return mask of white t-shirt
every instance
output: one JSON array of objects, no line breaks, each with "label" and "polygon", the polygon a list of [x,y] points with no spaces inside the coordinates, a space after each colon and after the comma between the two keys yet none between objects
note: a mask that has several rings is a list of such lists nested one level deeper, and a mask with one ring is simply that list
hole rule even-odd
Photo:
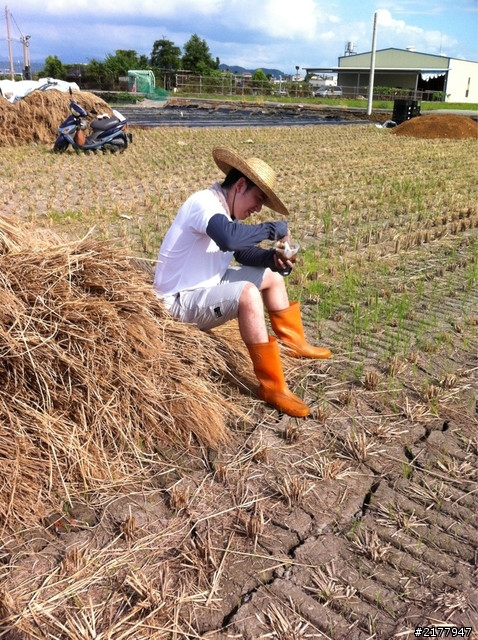
[{"label": "white t-shirt", "polygon": [[206,230],[211,217],[218,214],[223,214],[230,221],[230,217],[216,196],[209,188],[198,192],[189,197],[179,210],[177,215],[165,236],[159,251],[158,259],[153,286],[156,293],[162,297],[174,295],[180,291],[214,286],[219,284],[233,257],[233,252],[227,252],[221,251],[216,243],[207,235]]}]

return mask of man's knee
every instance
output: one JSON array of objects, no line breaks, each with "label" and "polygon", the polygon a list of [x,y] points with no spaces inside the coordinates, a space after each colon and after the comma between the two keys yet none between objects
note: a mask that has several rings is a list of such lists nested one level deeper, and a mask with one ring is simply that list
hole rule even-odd
[{"label": "man's knee", "polygon": [[241,293],[239,300],[239,308],[244,307],[262,307],[262,298],[259,289],[252,283],[246,283]]},{"label": "man's knee", "polygon": [[271,269],[267,269],[264,275],[263,284],[262,282],[261,290],[274,288],[279,287],[285,287],[284,278],[279,272],[272,271]]}]

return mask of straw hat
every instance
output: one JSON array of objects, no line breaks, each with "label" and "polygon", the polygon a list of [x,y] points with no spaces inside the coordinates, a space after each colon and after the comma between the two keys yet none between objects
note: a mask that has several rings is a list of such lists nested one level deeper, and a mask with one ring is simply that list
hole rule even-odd
[{"label": "straw hat", "polygon": [[276,177],[274,170],[268,164],[262,160],[254,157],[246,159],[241,158],[233,149],[225,147],[218,147],[213,149],[212,155],[217,166],[227,175],[232,168],[236,169],[253,182],[266,196],[265,205],[281,214],[288,215],[288,211],[286,207],[274,192]]}]

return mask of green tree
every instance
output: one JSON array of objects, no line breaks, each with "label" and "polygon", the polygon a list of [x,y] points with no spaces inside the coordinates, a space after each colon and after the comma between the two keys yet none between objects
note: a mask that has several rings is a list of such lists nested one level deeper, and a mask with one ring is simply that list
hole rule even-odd
[{"label": "green tree", "polygon": [[258,90],[262,93],[266,92],[267,93],[270,88],[270,83],[266,75],[262,69],[257,69],[254,73],[252,77],[252,87],[257,90]]},{"label": "green tree", "polygon": [[114,55],[108,54],[105,59],[105,70],[107,75],[113,77],[116,82],[119,76],[123,76],[127,75],[128,70],[137,69],[148,69],[148,60],[146,56],[138,56],[137,52],[133,50],[116,50]]},{"label": "green tree", "polygon": [[219,65],[219,58],[213,59],[210,53],[208,45],[204,39],[200,39],[197,34],[193,34],[189,40],[184,46],[184,52],[182,60],[182,66],[184,70],[188,70],[197,75],[210,75],[212,71],[217,70]]},{"label": "green tree", "polygon": [[105,81],[107,73],[106,74],[105,63],[93,58],[88,63],[86,67],[86,75],[89,84],[93,85],[97,89],[105,89]]},{"label": "green tree", "polygon": [[152,51],[151,52],[150,63],[153,68],[164,70],[179,70],[181,67],[181,49],[171,41],[163,38],[154,42]]},{"label": "green tree", "polygon": [[55,54],[54,56],[49,56],[46,58],[43,72],[45,76],[57,79],[66,79],[67,73],[65,66]]},{"label": "green tree", "polygon": [[262,69],[257,69],[254,73],[252,77],[253,83],[256,86],[261,86],[268,82],[268,79],[266,75],[263,71]]}]

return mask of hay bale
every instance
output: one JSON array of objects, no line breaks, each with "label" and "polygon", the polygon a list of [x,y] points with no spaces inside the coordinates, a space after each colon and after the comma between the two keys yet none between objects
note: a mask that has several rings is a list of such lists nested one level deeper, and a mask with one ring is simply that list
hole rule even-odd
[{"label": "hay bale", "polygon": [[[57,136],[57,128],[68,115],[70,98],[69,94],[55,89],[51,89],[44,91],[34,90],[24,98],[12,104],[0,97],[0,145],[5,146],[14,146],[32,143],[53,143]],[[79,104],[89,112],[106,113],[112,116],[112,110],[106,102],[90,92],[73,91],[72,99]]]},{"label": "hay bale", "polygon": [[242,414],[220,389],[222,380],[235,375],[233,358],[245,359],[238,330],[221,340],[171,318],[153,293],[145,272],[133,266],[129,258],[107,243],[96,242],[87,237],[77,242],[65,243],[51,232],[34,233],[32,229],[16,227],[10,219],[0,217],[0,451],[0,469],[0,520],[8,531],[19,524],[33,526],[38,519],[39,495],[42,510],[52,510],[52,494],[67,500],[75,493],[100,489],[105,482],[111,486],[137,480],[140,469],[145,483],[157,452],[168,446],[184,448],[194,444],[214,448],[228,440],[228,424]]}]

